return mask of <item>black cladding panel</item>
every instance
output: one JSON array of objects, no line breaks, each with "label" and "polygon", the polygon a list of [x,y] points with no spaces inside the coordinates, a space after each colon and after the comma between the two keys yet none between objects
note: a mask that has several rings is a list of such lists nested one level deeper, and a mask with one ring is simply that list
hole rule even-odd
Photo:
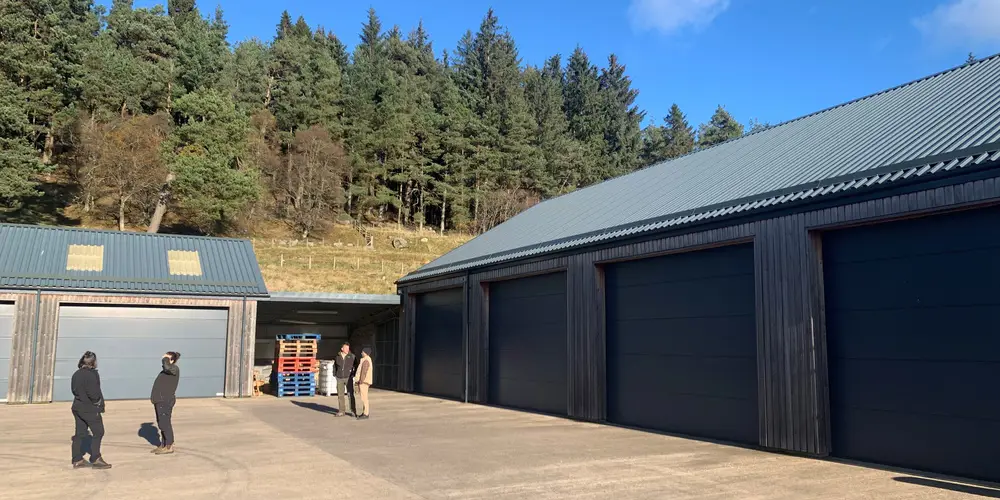
[{"label": "black cladding panel", "polygon": [[414,358],[414,392],[454,399],[462,399],[464,392],[463,314],[464,296],[462,287],[419,294],[416,301],[416,319]]},{"label": "black cladding panel", "polygon": [[498,405],[553,414],[565,415],[568,411],[567,358],[567,313],[566,274],[561,272],[527,278],[491,283],[489,289],[489,402]]},{"label": "black cladding panel", "polygon": [[737,442],[757,443],[758,437],[756,336],[753,245],[741,245],[613,264],[606,267],[608,381],[607,385],[608,421],[631,426]]},{"label": "black cladding panel", "polygon": [[824,270],[830,385],[832,452],[837,456],[904,467],[991,480],[1000,480],[1000,454],[996,451],[1000,436],[1000,398],[994,397],[1000,378],[1000,209],[991,208],[841,230],[823,235]]}]

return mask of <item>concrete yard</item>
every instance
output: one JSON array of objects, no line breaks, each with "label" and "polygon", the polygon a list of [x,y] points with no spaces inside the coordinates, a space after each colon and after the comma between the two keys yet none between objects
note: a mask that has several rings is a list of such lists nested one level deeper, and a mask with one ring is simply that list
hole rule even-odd
[{"label": "concrete yard", "polygon": [[638,498],[659,499],[901,499],[1000,498],[1000,487],[822,460],[808,459],[569,420],[396,393],[372,391],[373,419],[366,421],[331,416],[337,398],[258,398],[250,400],[181,400],[175,409],[176,455],[151,456],[151,405],[144,401],[108,402],[104,456],[115,467],[108,471],[70,469],[70,438],[73,428],[68,404],[0,406],[0,497],[23,500],[60,498],[183,499],[259,498],[458,499]]}]

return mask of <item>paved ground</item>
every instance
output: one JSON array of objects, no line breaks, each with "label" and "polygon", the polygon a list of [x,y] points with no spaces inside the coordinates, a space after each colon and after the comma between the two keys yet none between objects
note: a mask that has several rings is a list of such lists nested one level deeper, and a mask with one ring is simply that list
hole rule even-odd
[{"label": "paved ground", "polygon": [[171,498],[249,499],[253,498],[476,499],[624,498],[649,499],[897,499],[1000,498],[1000,488],[818,460],[805,459],[604,426],[394,393],[372,392],[373,418],[367,421],[331,417],[329,405],[337,404],[334,397],[238,400],[182,400],[174,413],[178,453],[160,457],[148,454],[152,408],[145,402],[109,402],[105,420],[108,431],[103,454],[115,467],[109,471],[73,470],[69,467],[72,421],[68,405],[0,406],[0,497],[16,499],[86,498],[161,499],[168,491]]}]

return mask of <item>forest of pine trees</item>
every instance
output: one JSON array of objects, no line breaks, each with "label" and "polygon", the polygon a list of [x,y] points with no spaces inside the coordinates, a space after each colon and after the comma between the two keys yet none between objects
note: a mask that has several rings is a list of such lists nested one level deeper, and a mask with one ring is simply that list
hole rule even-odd
[{"label": "forest of pine trees", "polygon": [[[58,206],[74,206],[89,217],[125,227],[141,227],[153,232],[179,227],[207,234],[245,233],[259,220],[282,220],[305,238],[340,218],[477,232],[486,230],[536,202],[742,135],[745,128],[720,106],[709,122],[693,128],[675,104],[660,123],[641,128],[646,114],[635,105],[637,95],[623,62],[612,54],[598,64],[579,46],[565,61],[556,54],[539,67],[523,65],[515,41],[491,9],[476,31],[468,31],[452,51],[436,48],[420,22],[410,31],[383,26],[373,10],[356,38],[344,39],[283,13],[272,40],[248,39],[231,47],[222,11],[207,16],[190,0],[169,0],[167,7],[134,8],[131,0],[115,0],[109,11],[86,0],[25,0],[0,4],[0,219],[14,219],[43,197]],[[71,190],[46,190],[53,178],[72,185]]]}]

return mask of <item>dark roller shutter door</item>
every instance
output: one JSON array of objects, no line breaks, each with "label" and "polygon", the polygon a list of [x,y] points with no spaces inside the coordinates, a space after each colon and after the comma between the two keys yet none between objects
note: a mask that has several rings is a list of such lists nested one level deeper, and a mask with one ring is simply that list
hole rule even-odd
[{"label": "dark roller shutter door", "polygon": [[607,396],[609,421],[625,425],[744,443],[758,443],[757,369],[753,245],[741,245],[609,265],[606,270],[607,308]]},{"label": "dark roller shutter door", "polygon": [[489,284],[489,402],[497,405],[561,415],[567,414],[567,317],[566,276],[564,272]]},{"label": "dark roller shutter door", "polygon": [[60,306],[53,391],[53,401],[68,401],[73,399],[70,382],[82,353],[89,350],[97,354],[103,394],[107,400],[149,398],[153,381],[161,369],[162,355],[168,351],[179,351],[182,355],[180,361],[181,377],[177,391],[177,397],[222,397],[224,389],[228,309],[205,309],[138,307]]},{"label": "dark roller shutter door", "polygon": [[418,393],[454,399],[462,399],[464,394],[463,318],[464,296],[462,287],[421,294],[416,297],[415,364],[414,390]]},{"label": "dark roller shutter door", "polygon": [[1000,479],[1000,400],[997,396],[1000,376],[1000,210],[993,208],[849,229],[823,235],[829,359],[832,446],[835,456],[996,481]]}]

